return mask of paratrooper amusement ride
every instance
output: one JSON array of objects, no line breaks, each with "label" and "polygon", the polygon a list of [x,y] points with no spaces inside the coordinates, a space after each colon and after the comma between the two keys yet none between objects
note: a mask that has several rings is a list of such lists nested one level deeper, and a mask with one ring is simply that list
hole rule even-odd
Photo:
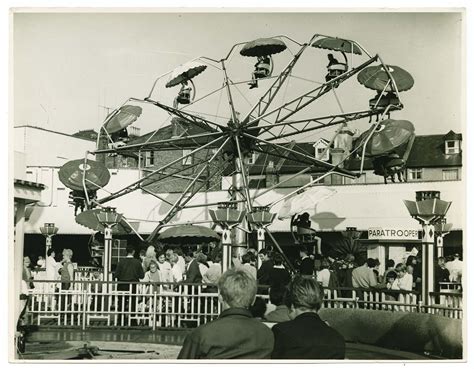
[{"label": "paratrooper amusement ride", "polygon": [[[84,158],[66,163],[59,172],[60,179],[71,190],[76,209],[83,210],[76,218],[77,222],[95,230],[105,232],[113,227],[120,227],[142,238],[125,217],[114,212],[109,205],[111,201],[140,189],[168,207],[166,212],[146,241],[152,242],[158,239],[173,226],[176,215],[187,208],[206,207],[214,223],[213,227],[220,227],[224,269],[230,267],[232,258],[243,252],[249,234],[257,232],[258,248],[263,247],[266,232],[280,252],[281,250],[268,228],[276,218],[271,209],[280,202],[303,198],[314,184],[329,175],[339,175],[351,178],[360,177],[366,157],[372,161],[375,173],[387,178],[403,172],[407,149],[414,141],[414,127],[409,121],[390,119],[390,113],[403,109],[400,93],[410,89],[414,83],[412,76],[400,67],[385,64],[379,55],[372,55],[357,41],[316,34],[303,44],[283,35],[234,44],[222,59],[201,56],[157,78],[147,96],[142,98],[131,97],[109,114],[100,128],[96,151],[88,152]],[[334,126],[336,133],[329,142],[328,148],[337,144],[338,134],[351,131],[348,125],[361,122],[368,117],[369,126],[343,155],[338,163],[323,161],[299,148],[294,140]],[[249,158],[253,153],[298,163],[302,169],[288,179],[253,194],[249,187]],[[168,139],[154,138],[154,133],[138,143],[127,139],[127,127],[139,120],[145,104],[166,113],[174,126],[180,128]],[[104,163],[104,156],[118,154],[137,158],[141,175],[139,179],[113,192],[107,191],[105,196],[97,197],[98,191],[106,187],[111,176]],[[345,112],[338,94],[354,76],[361,85],[376,91],[376,96],[358,110]],[[216,178],[223,175],[232,177],[228,202],[195,204],[192,200],[199,191],[208,191],[205,178]],[[315,171],[322,174],[287,194],[263,204],[259,201],[264,194],[283,185],[292,178]],[[305,59],[306,64],[318,59],[320,64],[326,57],[330,60],[326,67],[325,81],[317,82],[300,76],[295,72],[299,62]],[[178,198],[171,202],[148,188],[173,178],[178,178],[186,184]],[[155,168],[144,168],[142,157],[146,152],[162,153],[171,150],[180,151],[186,154]],[[203,112],[196,113],[196,108],[217,95],[223,99],[229,113],[226,117]],[[256,62],[253,73],[249,70],[247,80],[233,81],[231,69],[240,61],[248,62],[247,58],[254,58]],[[202,95],[197,94],[197,80],[204,80],[208,72],[218,78],[206,80],[206,86],[214,84],[214,90]],[[180,87],[173,101],[161,101],[156,90]],[[353,171],[344,168],[344,161],[357,155],[360,159],[360,171]],[[191,225],[181,234],[215,232],[210,228]],[[307,83],[305,90],[289,97],[293,82],[298,80]],[[327,112],[327,97],[340,108],[338,112]],[[181,164],[186,157],[195,157],[184,174]],[[105,249],[104,270],[110,268],[110,251]],[[297,215],[302,210],[292,206],[287,218]],[[215,107],[216,103],[212,102],[206,105]]]}]

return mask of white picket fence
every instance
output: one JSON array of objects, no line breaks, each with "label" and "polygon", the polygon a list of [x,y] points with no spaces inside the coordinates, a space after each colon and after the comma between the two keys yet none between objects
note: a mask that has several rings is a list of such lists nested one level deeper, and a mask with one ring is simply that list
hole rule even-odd
[{"label": "white picket fence", "polygon": [[[58,281],[35,281],[35,288],[29,291],[30,297],[27,317],[29,324],[42,326],[79,327],[83,329],[94,327],[147,327],[154,330],[158,328],[190,328],[214,320],[221,312],[216,286],[200,284],[166,283],[133,283],[129,284],[88,280],[73,281],[69,289],[64,290]],[[339,308],[418,312],[443,315],[451,318],[462,319],[462,294],[450,293],[432,294],[429,306],[422,306],[416,293],[399,291],[355,290],[342,288],[333,290],[325,289],[324,308]],[[268,295],[260,295],[265,300],[268,304]]]}]

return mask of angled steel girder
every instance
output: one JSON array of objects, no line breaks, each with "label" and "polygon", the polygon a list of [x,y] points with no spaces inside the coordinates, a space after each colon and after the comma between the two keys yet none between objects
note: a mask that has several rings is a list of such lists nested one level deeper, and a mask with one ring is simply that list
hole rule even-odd
[{"label": "angled steel girder", "polygon": [[274,119],[273,123],[280,123],[282,122],[296,113],[331,90],[333,86],[338,85],[378,59],[377,55],[353,69],[346,72],[330,81],[323,84],[292,100],[269,112],[267,112],[246,123],[246,126],[250,126],[256,123],[261,119],[273,115],[277,115]]},{"label": "angled steel girder", "polygon": [[252,108],[243,120],[243,123],[246,124],[250,121],[255,122],[258,118],[264,114],[291,72],[296,63],[304,51],[310,44],[304,44],[290,62],[284,70],[283,70],[270,87],[265,93],[259,100],[256,105]]},{"label": "angled steel girder", "polygon": [[[270,152],[261,149],[260,145],[260,152],[275,156],[282,157],[286,157],[280,152],[283,151],[290,154],[295,156],[295,159],[290,159],[287,156],[286,158],[290,160],[296,160],[315,166],[325,168],[330,170],[334,170],[335,173],[339,173],[347,176],[354,177],[358,176],[352,172],[339,167],[317,159],[304,153],[291,149],[275,143],[270,142],[266,140],[249,135],[245,133],[243,135],[251,138],[271,147],[272,151]],[[275,154],[275,149],[277,151]]]},{"label": "angled steel girder", "polygon": [[[132,192],[140,188],[141,183],[152,177],[158,173],[162,172],[178,162],[189,156],[193,155],[198,152],[205,149],[214,144],[215,144],[223,139],[223,137],[218,137],[218,138],[206,144],[175,160],[155,170],[149,174],[116,192],[111,194],[104,198],[95,201],[99,204],[102,204],[124,195]],[[227,139],[225,142],[229,141]]]},{"label": "angled steel girder", "polygon": [[[261,127],[249,127],[247,131],[259,130],[259,134],[267,133],[272,134],[272,137],[267,138],[268,141],[273,141],[279,139],[320,129],[368,117],[379,114],[382,114],[387,111],[401,110],[402,106],[393,106],[388,110],[384,107],[380,107],[375,109],[368,109],[366,110],[332,115],[289,122],[285,122]],[[279,134],[281,135],[275,135],[269,130],[280,126],[286,126],[290,127],[295,131]],[[319,124],[316,126],[308,127],[309,124],[313,122]],[[297,125],[304,125],[302,128]]]},{"label": "angled steel girder", "polygon": [[187,121],[192,124],[205,130],[209,132],[216,132],[216,128],[220,130],[227,127],[225,127],[201,117],[169,106],[161,103],[157,101],[153,101],[149,100],[152,104],[168,112],[173,115],[177,116]]},{"label": "angled steel girder", "polygon": [[[231,138],[227,138],[220,147],[212,156],[208,161],[208,164],[203,167],[196,176],[196,178],[191,181],[175,203],[171,207],[155,229],[150,235],[147,240],[151,242],[156,235],[160,230],[164,224],[168,223],[178,212],[182,210],[185,206],[194,196],[198,192],[205,186],[206,182],[202,182],[196,187],[197,180],[201,175],[209,166],[217,156],[220,152],[224,146]],[[231,164],[229,159],[226,165],[219,166],[214,169],[213,173],[210,173],[209,177],[212,177],[225,170],[227,166]]]}]

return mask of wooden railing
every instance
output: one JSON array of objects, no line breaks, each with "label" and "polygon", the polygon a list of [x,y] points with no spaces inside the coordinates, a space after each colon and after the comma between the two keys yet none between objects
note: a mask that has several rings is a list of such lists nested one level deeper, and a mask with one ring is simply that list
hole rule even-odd
[{"label": "wooden railing", "polygon": [[[62,289],[59,281],[35,281],[35,288],[29,291],[30,297],[27,316],[29,324],[44,326],[71,327],[79,327],[83,329],[95,327],[130,327],[137,326],[150,328],[154,330],[158,328],[189,328],[214,320],[221,313],[221,305],[218,300],[216,285],[172,283],[127,283],[84,280],[72,282],[69,290]],[[333,289],[325,289],[325,298],[323,304],[324,308],[338,308],[417,312],[443,315],[451,318],[462,319],[462,293],[432,293],[429,305],[422,305],[416,293],[400,291],[370,290],[358,290],[345,288]],[[268,302],[268,294],[258,295]]]}]

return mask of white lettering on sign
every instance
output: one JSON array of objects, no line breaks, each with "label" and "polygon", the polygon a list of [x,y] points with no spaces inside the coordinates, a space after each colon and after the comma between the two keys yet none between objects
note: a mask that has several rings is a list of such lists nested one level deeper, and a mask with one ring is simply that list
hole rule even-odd
[{"label": "white lettering on sign", "polygon": [[392,240],[418,240],[418,230],[414,229],[407,229],[385,228],[368,228],[368,239]]}]

